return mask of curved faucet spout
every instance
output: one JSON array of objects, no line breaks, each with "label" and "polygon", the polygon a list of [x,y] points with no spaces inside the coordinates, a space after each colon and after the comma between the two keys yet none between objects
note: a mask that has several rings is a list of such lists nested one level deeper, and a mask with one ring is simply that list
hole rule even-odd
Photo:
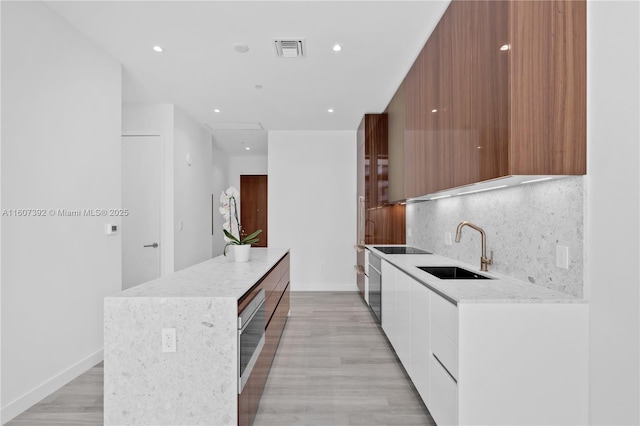
[{"label": "curved faucet spout", "polygon": [[476,225],[472,223],[467,221],[463,221],[457,226],[455,242],[458,243],[460,242],[462,233],[462,228],[467,226],[478,231],[481,235],[482,246],[481,261],[481,271],[488,271],[488,265],[491,265],[493,262],[493,251],[491,251],[491,256],[489,259],[486,255],[486,235],[483,229]]}]

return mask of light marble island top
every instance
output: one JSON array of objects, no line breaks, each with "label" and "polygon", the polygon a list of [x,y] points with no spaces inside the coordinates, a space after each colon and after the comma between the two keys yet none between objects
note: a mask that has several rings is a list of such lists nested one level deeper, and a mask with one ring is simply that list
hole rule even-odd
[{"label": "light marble island top", "polygon": [[239,299],[269,271],[290,250],[279,248],[257,248],[251,247],[250,262],[234,262],[233,255],[219,256],[208,260],[161,278],[156,279],[129,289],[115,295],[111,297],[201,297],[232,298]]},{"label": "light marble island top", "polygon": [[[104,425],[207,425],[236,426],[238,421],[238,300],[267,274],[288,253],[288,249],[264,248],[251,248],[250,262],[235,263],[232,256],[219,256],[159,279],[145,283],[104,299]],[[162,344],[163,329],[174,330],[176,338],[176,351],[164,351]]]},{"label": "light marble island top", "polygon": [[[373,247],[385,245],[366,245],[371,252],[390,263],[450,301],[455,304],[476,303],[586,303],[586,299],[580,298],[489,271],[490,272],[479,271],[479,265],[470,265],[459,261],[435,254],[400,254],[386,255]],[[486,280],[462,279],[450,280],[440,279],[419,269],[418,266],[457,266],[494,279]],[[480,263],[480,255],[477,262]]]}]

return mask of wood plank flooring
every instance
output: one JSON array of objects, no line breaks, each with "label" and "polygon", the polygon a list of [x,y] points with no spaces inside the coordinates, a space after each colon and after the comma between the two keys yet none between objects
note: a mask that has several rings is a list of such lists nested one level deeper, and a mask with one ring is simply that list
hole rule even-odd
[{"label": "wood plank flooring", "polygon": [[101,362],[24,412],[5,425],[8,426],[63,426],[80,425],[84,426],[103,425],[103,363]]},{"label": "wood plank flooring", "polygon": [[366,306],[357,293],[298,292],[292,294],[291,313],[269,375],[254,426],[321,425],[347,426],[352,425],[436,425],[433,421]]},{"label": "wood plank flooring", "polygon": [[[254,426],[320,425],[324,426],[379,425],[436,425],[403,370],[385,338],[357,293],[305,292],[293,292],[290,315],[266,385]],[[24,426],[101,425],[103,421],[103,367],[100,363],[14,419],[7,426]]]}]

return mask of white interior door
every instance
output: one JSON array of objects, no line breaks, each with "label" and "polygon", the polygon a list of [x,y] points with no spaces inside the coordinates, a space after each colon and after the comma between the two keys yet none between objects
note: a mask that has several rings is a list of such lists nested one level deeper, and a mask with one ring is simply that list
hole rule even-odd
[{"label": "white interior door", "polygon": [[160,225],[162,161],[161,140],[160,136],[122,136],[122,207],[129,210],[129,214],[122,219],[122,288],[126,289],[159,277],[160,273]]}]

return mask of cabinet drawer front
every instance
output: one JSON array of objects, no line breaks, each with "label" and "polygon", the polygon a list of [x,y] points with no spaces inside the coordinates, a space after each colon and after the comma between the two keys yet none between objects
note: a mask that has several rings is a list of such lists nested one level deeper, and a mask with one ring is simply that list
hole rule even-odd
[{"label": "cabinet drawer front", "polygon": [[432,328],[438,328],[448,336],[457,346],[458,342],[458,310],[456,306],[443,298],[434,293],[431,298]]},{"label": "cabinet drawer front", "polygon": [[382,268],[381,266],[382,262],[381,258],[375,255],[371,254],[369,256],[369,266],[375,268],[377,271],[382,272]]},{"label": "cabinet drawer front", "polygon": [[431,344],[432,352],[456,380],[458,379],[458,345],[438,327],[432,327],[431,336]]},{"label": "cabinet drawer front", "polygon": [[457,410],[457,384],[447,373],[438,361],[432,355],[431,360],[430,405],[428,408],[431,414],[438,426],[457,425],[458,421]]},{"label": "cabinet drawer front", "polygon": [[366,277],[369,273],[369,250],[365,250],[364,269]]}]

